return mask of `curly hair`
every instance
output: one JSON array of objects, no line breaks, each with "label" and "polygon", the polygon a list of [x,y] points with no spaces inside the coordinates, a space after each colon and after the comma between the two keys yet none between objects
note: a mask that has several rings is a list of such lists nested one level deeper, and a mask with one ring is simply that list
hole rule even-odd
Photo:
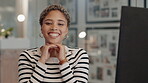
[{"label": "curly hair", "polygon": [[59,5],[51,5],[49,6],[43,10],[41,14],[40,13],[40,17],[39,22],[42,27],[43,21],[50,11],[54,10],[58,10],[63,13],[65,17],[67,20],[67,25],[69,28],[70,24],[70,16],[68,12],[63,6]]}]

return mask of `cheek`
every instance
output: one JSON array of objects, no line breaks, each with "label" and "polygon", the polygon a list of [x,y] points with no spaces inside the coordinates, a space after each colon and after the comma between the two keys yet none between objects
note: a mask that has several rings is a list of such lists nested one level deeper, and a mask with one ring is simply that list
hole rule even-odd
[{"label": "cheek", "polygon": [[42,32],[46,32],[47,30],[48,29],[44,26],[42,26],[41,29]]},{"label": "cheek", "polygon": [[65,30],[63,32],[63,36],[65,36],[68,32],[69,31]]},{"label": "cheek", "polygon": [[67,28],[62,31],[66,34],[68,33],[68,28]]},{"label": "cheek", "polygon": [[45,29],[41,29],[41,33],[44,35],[45,35],[47,30]]}]

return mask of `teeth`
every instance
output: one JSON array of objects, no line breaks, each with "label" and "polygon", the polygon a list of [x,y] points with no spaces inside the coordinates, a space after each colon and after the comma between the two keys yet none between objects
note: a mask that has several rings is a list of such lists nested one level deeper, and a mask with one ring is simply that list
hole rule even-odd
[{"label": "teeth", "polygon": [[55,36],[55,37],[59,35],[60,34],[55,34],[51,33],[53,34],[50,33],[51,36]]}]

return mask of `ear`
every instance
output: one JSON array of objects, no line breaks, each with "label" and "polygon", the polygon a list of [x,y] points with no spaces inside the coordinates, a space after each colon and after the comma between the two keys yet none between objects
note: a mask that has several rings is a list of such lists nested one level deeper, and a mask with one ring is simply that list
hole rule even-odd
[{"label": "ear", "polygon": [[42,26],[41,28],[41,32],[43,35]]}]

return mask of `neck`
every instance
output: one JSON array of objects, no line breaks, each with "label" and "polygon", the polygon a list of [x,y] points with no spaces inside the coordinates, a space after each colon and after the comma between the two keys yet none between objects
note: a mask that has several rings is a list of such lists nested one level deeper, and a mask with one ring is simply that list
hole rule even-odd
[{"label": "neck", "polygon": [[[51,57],[56,57],[58,53],[57,52],[56,50],[53,50],[50,54]],[[40,47],[41,52],[43,52],[43,47]]]}]

